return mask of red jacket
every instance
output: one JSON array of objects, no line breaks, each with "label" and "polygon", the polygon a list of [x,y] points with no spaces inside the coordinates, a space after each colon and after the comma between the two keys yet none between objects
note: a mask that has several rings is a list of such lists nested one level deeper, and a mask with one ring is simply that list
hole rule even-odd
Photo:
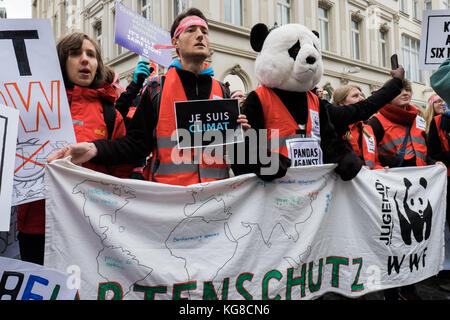
[{"label": "red jacket", "polygon": [[[303,136],[296,133],[299,128],[299,124],[295,121],[293,117],[282,101],[272,89],[265,87],[260,87],[255,90],[261,102],[264,116],[265,128],[268,130],[267,137],[271,152],[281,153],[284,157],[290,158],[288,146],[287,144],[289,140],[297,138],[303,138]],[[308,118],[305,130],[306,137],[315,140],[320,147],[320,106],[318,97],[310,91],[307,91]],[[294,167],[302,165],[300,163],[296,163],[294,159],[291,159]],[[277,144],[272,143],[272,139],[279,139],[277,148]]]},{"label": "red jacket", "polygon": [[[92,89],[85,87],[74,86],[73,89],[66,89],[77,142],[85,142],[94,140],[107,138],[107,129],[103,117],[103,101],[114,104],[116,97],[115,91],[108,83],[102,89]],[[29,234],[45,234],[45,199],[33,202],[19,205],[18,212],[18,231]],[[131,172],[132,166],[113,166],[109,167],[102,165],[93,164],[88,162],[82,166],[100,172],[123,178],[128,178]],[[115,125],[111,138],[114,139],[124,136],[126,131],[122,116],[116,111]]]},{"label": "red jacket", "polygon": [[402,149],[403,144],[406,133],[406,126],[410,125],[410,135],[406,147],[404,159],[406,160],[415,159],[416,166],[427,166],[427,155],[426,134],[425,130],[426,126],[425,120],[419,116],[417,111],[411,104],[404,110],[388,104],[380,110],[380,112],[375,116],[380,122],[385,132],[382,141],[377,141],[379,157],[387,155],[396,154]]},{"label": "red jacket", "polygon": [[[350,133],[353,138],[349,141],[356,155],[357,155],[364,161],[365,165],[373,169],[379,169],[384,168],[379,164],[377,145],[376,139],[373,130],[369,125],[366,125],[361,121],[350,126]],[[368,135],[364,133],[363,128],[367,131]]]},{"label": "red jacket", "polygon": [[[187,149],[179,150],[171,142],[171,137],[176,131],[176,119],[174,107],[174,103],[178,101],[188,101],[186,94],[179,76],[175,68],[170,68],[166,75],[164,85],[161,93],[161,98],[159,116],[156,128],[156,139],[157,143],[152,153],[153,157],[150,165],[147,166],[144,172],[144,177],[148,180],[166,184],[186,186],[193,184],[208,182],[224,179],[229,177],[229,170],[227,165],[225,159],[221,158],[218,164],[213,158],[209,158],[207,153],[200,154],[200,149]],[[212,86],[209,98],[211,101],[215,96],[223,98],[223,93],[219,82],[212,78]],[[182,161],[181,164],[174,162],[173,152],[177,151],[177,160]],[[196,156],[203,160],[198,164],[193,161]]]}]

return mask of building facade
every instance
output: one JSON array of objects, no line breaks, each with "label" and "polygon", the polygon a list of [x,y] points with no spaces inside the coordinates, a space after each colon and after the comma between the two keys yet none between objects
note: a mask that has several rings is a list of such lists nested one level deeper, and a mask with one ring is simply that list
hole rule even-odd
[{"label": "building facade", "polygon": [[4,2],[3,4],[3,0],[1,0],[0,3],[0,18],[7,18],[7,12]]},{"label": "building facade", "polygon": [[[300,23],[320,32],[325,72],[320,84],[325,89],[329,100],[335,88],[347,84],[355,84],[360,86],[366,96],[389,79],[390,57],[393,53],[399,54],[399,63],[405,67],[408,79],[413,82],[413,102],[424,106],[433,90],[429,87],[429,72],[419,70],[419,57],[422,11],[428,9],[444,9],[448,7],[447,1],[437,0],[246,0],[121,0],[119,2],[165,29],[169,30],[174,17],[188,7],[199,7],[208,18],[210,26],[211,55],[209,59],[218,80],[230,82],[232,90],[239,89],[249,92],[258,86],[254,73],[254,63],[256,56],[249,43],[249,34],[253,25],[262,22],[270,26],[288,23]],[[120,74],[121,84],[126,86],[139,59],[136,54],[114,43],[115,13],[115,0],[33,0],[33,18],[47,18],[51,20],[56,41],[68,32],[77,31],[85,32],[100,43],[103,52],[104,62],[112,67]],[[160,67],[159,72],[164,73],[164,69]]]}]

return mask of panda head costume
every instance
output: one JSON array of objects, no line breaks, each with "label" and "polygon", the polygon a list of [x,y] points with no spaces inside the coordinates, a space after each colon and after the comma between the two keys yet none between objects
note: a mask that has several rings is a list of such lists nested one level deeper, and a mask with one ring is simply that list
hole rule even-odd
[{"label": "panda head costume", "polygon": [[261,85],[270,88],[277,88],[282,90],[300,92],[306,92],[315,88],[322,78],[323,72],[323,64],[318,34],[299,24],[289,24],[276,27],[271,30],[264,24],[261,23],[254,26],[251,31],[250,42],[252,47],[258,54],[255,64],[255,74],[258,81]]},{"label": "panda head costume", "polygon": [[[255,64],[255,75],[260,86],[249,93],[243,106],[242,110],[253,130],[267,129],[269,133],[273,130],[280,132],[280,148],[270,149],[271,157],[278,155],[278,171],[274,174],[266,174],[262,172],[266,165],[262,160],[255,165],[249,164],[242,167],[234,166],[235,174],[254,172],[265,181],[283,177],[290,166],[319,165],[323,163],[338,163],[338,167],[334,170],[345,180],[349,180],[356,176],[362,166],[362,162],[352,150],[350,144],[337,134],[329,118],[326,105],[312,91],[319,83],[323,74],[323,64],[318,34],[299,24],[289,24],[269,29],[266,25],[259,23],[252,28],[250,36],[250,43],[252,47],[258,54]],[[314,145],[310,150],[317,150],[311,158],[301,160],[297,153],[291,160],[293,153],[292,148],[287,146],[286,141],[293,138],[309,146]],[[259,150],[252,150],[248,154],[260,154]],[[248,148],[260,148],[254,144],[251,144]],[[273,138],[268,134],[268,141]]]}]

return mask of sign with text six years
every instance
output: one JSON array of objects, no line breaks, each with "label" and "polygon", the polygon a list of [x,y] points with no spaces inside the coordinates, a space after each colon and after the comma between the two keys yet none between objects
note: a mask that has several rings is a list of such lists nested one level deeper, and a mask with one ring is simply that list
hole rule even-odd
[{"label": "sign with text six years", "polygon": [[450,58],[450,10],[428,10],[423,12],[422,27],[422,35],[420,45],[420,50],[419,65],[420,69],[437,69],[446,59]]},{"label": "sign with text six years", "polygon": [[240,111],[237,99],[216,99],[212,100],[202,100],[175,102],[175,107],[178,149],[212,147],[241,142],[243,141],[243,132],[240,125],[237,122]]},{"label": "sign with text six years", "polygon": [[441,166],[379,170],[362,169],[355,179],[344,182],[334,173],[334,165],[313,166],[288,169],[286,177],[267,183],[252,173],[214,182],[184,187],[115,178],[74,165],[68,160],[57,160],[47,166],[46,177],[47,183],[45,265],[64,272],[71,266],[81,266],[79,298],[83,300],[108,299],[191,299],[195,300],[282,299],[290,300],[313,299],[327,292],[334,292],[350,297],[358,297],[372,292],[416,283],[434,276],[442,269],[444,258],[445,194],[447,180],[446,169]]}]

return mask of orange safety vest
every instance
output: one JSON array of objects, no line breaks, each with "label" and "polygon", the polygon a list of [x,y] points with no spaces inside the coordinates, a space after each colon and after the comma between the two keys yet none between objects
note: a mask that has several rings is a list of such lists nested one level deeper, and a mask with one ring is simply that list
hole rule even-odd
[{"label": "orange safety vest", "polygon": [[[171,68],[165,75],[165,81],[161,93],[160,106],[156,129],[156,144],[152,154],[152,158],[145,171],[144,176],[147,180],[166,184],[186,186],[194,184],[214,181],[227,178],[229,177],[229,170],[225,160],[224,156],[220,156],[220,163],[216,163],[208,154],[203,153],[201,149],[178,149],[177,146],[175,107],[174,109],[175,102],[188,101],[186,94],[175,68]],[[212,78],[212,89],[209,99],[211,100],[216,96],[222,98],[224,97],[223,91],[218,81]]]},{"label": "orange safety vest", "polygon": [[[378,142],[378,150],[379,156],[397,154],[402,149],[407,129],[405,126],[391,121],[380,113],[379,112],[376,116],[385,130],[384,138]],[[412,124],[405,152],[404,160],[409,160],[415,157],[417,166],[427,166],[427,155],[426,134],[424,125],[426,126],[425,120],[421,116],[417,116]]]},{"label": "orange safety vest", "polygon": [[[450,149],[449,143],[447,137],[447,133],[445,130],[441,129],[442,114],[435,116],[434,119],[436,124],[438,135],[441,145],[442,150],[445,151],[449,151]],[[450,176],[450,167],[447,167],[447,176]]]},{"label": "orange safety vest", "polygon": [[[354,124],[350,127],[350,131],[352,138],[349,142],[351,145],[354,152],[358,156],[364,161],[365,165],[372,169],[379,169],[383,167],[379,163],[378,157],[377,144],[374,133],[372,127],[365,125],[362,121]],[[371,136],[367,136],[363,131],[364,127]]]},{"label": "orange safety vest", "polygon": [[[265,129],[267,129],[267,138],[270,151],[279,153],[286,157],[289,157],[286,141],[290,139],[308,137],[315,138],[320,143],[320,105],[318,97],[310,91],[307,92],[308,118],[305,130],[305,135],[296,134],[299,129],[299,125],[292,116],[282,101],[272,89],[265,87],[260,87],[255,90],[261,102],[264,116],[265,125]],[[270,147],[273,145],[277,145],[272,142],[275,139],[279,139],[279,143],[277,147]]]}]

